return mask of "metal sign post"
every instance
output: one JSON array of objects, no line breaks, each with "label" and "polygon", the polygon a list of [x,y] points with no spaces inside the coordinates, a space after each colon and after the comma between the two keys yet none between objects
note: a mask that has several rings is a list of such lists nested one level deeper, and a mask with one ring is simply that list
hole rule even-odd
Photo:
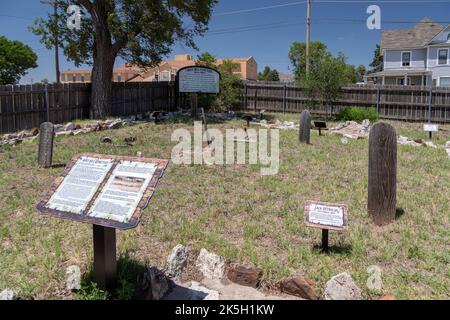
[{"label": "metal sign post", "polygon": [[94,279],[100,288],[111,292],[116,288],[117,282],[117,273],[116,250],[116,229],[95,225],[93,225],[93,235],[94,257],[93,271]]}]

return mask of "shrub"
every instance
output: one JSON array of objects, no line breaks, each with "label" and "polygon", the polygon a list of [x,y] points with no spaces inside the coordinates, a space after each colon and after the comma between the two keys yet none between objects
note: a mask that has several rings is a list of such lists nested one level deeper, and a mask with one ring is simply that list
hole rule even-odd
[{"label": "shrub", "polygon": [[348,107],[341,110],[338,114],[336,118],[340,121],[355,121],[360,122],[366,119],[370,120],[372,122],[376,122],[379,118],[378,112],[377,112],[375,108],[352,107]]}]

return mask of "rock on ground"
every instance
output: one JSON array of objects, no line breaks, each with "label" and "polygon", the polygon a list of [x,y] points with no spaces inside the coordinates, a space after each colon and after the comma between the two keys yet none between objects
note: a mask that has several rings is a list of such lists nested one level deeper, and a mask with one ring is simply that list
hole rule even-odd
[{"label": "rock on ground", "polygon": [[13,291],[8,289],[6,289],[1,292],[0,293],[0,300],[4,301],[6,300],[10,301],[15,300],[19,300],[19,296]]},{"label": "rock on ground", "polygon": [[225,273],[225,260],[224,258],[213,253],[208,252],[206,249],[201,249],[200,253],[196,261],[196,268],[203,273],[204,277],[211,279],[218,278],[222,278]]},{"label": "rock on ground", "polygon": [[297,296],[305,299],[312,300],[317,300],[318,298],[315,292],[315,284],[313,281],[302,276],[294,277],[285,279],[280,282],[280,287],[281,291],[291,295]]},{"label": "rock on ground", "polygon": [[186,264],[187,264],[188,252],[186,247],[180,244],[173,248],[173,249],[167,260],[168,264],[168,266],[167,275],[173,279],[178,280],[180,277]]},{"label": "rock on ground", "polygon": [[159,270],[155,267],[149,267],[144,274],[142,287],[147,294],[146,298],[149,300],[161,300],[165,296],[169,289],[169,284],[168,280],[163,272]]},{"label": "rock on ground", "polygon": [[66,275],[68,276],[66,280],[66,288],[71,291],[74,290],[80,290],[81,288],[81,272],[79,267],[75,265],[73,265],[68,267],[66,271]]},{"label": "rock on ground", "polygon": [[327,282],[324,294],[323,295],[324,300],[363,300],[361,290],[355,283],[352,278],[348,273],[343,273],[333,277],[330,281]]},{"label": "rock on ground", "polygon": [[247,286],[255,288],[258,287],[262,273],[262,270],[258,268],[241,266],[237,265],[231,265],[228,270],[227,275],[228,279],[233,282],[240,285]]}]

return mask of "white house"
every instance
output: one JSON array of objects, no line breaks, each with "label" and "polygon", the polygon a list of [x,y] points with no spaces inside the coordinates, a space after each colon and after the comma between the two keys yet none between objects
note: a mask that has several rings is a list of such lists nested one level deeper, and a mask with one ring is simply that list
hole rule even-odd
[{"label": "white house", "polygon": [[429,85],[431,80],[434,86],[441,86],[450,87],[450,25],[444,26],[429,19],[425,18],[412,29],[391,30],[382,32],[381,50],[384,61],[384,67],[383,71],[372,74],[368,77],[381,79],[382,83],[388,85]]}]

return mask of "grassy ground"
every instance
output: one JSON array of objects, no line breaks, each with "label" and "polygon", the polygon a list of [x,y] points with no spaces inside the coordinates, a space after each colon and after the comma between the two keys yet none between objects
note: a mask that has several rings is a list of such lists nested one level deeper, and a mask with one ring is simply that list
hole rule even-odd
[{"label": "grassy ground", "polygon": [[[296,131],[281,131],[281,163],[278,175],[261,177],[259,166],[185,166],[170,164],[149,207],[145,212],[141,225],[134,230],[118,232],[119,269],[121,282],[118,298],[130,298],[144,266],[150,264],[165,268],[166,258],[175,244],[182,243],[197,251],[203,247],[224,256],[232,262],[250,263],[262,268],[267,285],[292,274],[303,274],[316,281],[320,292],[332,275],[346,271],[350,273],[368,298],[376,298],[383,294],[390,294],[399,299],[450,299],[450,222],[450,160],[443,149],[419,148],[399,145],[398,160],[398,207],[405,211],[392,225],[380,229],[372,225],[366,211],[368,140],[358,140],[343,146],[338,136],[312,136],[312,146],[298,145]],[[63,172],[63,167],[41,169],[37,167],[37,142],[0,148],[0,280],[0,289],[11,288],[28,297],[60,299],[67,296],[64,287],[66,266],[79,264],[86,279],[83,291],[74,298],[103,298],[103,293],[92,287],[88,281],[92,263],[92,229],[90,225],[43,217],[34,209],[38,199],[46,193],[52,181]],[[68,137],[57,137],[54,150],[54,163],[65,164],[77,153],[91,152],[104,154],[133,155],[140,151],[147,157],[170,158],[174,143],[169,140],[174,129],[189,126],[184,123],[154,124],[150,123],[118,130]],[[320,230],[305,227],[303,221],[303,204],[308,199],[348,203],[350,231],[346,233],[331,232],[330,240],[333,250],[326,255],[319,252]],[[367,267],[376,265],[382,268],[383,287],[381,293],[367,290]],[[397,133],[413,138],[427,138],[420,124],[395,123]],[[119,145],[124,145],[123,138],[133,134],[139,139],[135,146],[113,146],[101,143],[99,138],[108,135]],[[244,121],[234,121],[209,126],[223,129],[243,127]],[[450,138],[450,133],[441,131],[434,140],[441,145]],[[297,115],[278,115],[280,120],[297,119]]]}]

